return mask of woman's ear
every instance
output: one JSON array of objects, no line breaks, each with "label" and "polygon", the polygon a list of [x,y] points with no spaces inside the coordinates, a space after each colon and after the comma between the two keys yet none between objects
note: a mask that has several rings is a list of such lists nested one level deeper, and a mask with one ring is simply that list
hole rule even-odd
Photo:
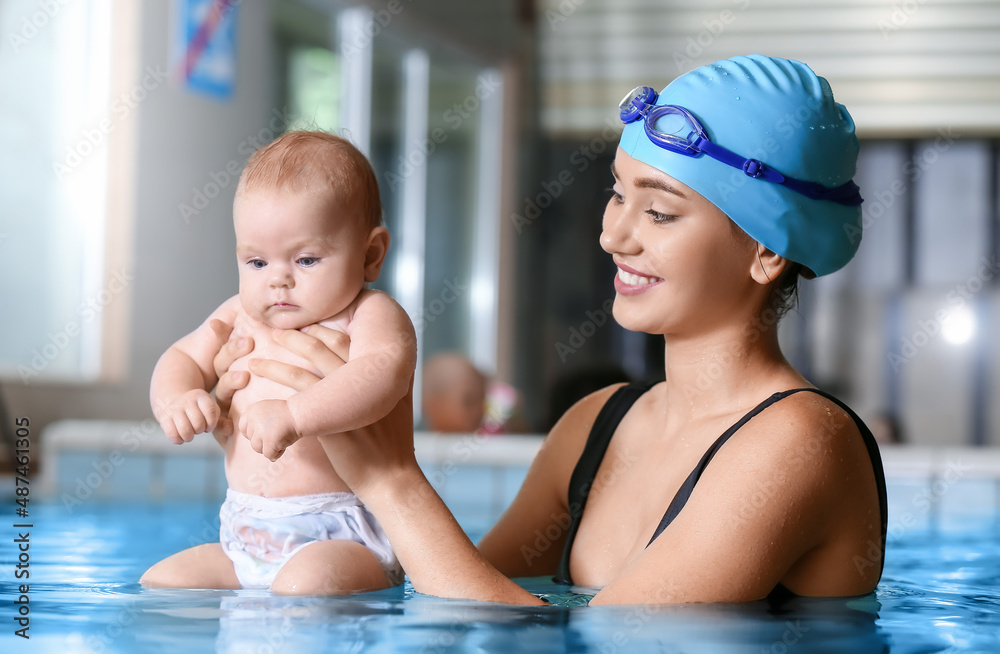
[{"label": "woman's ear", "polygon": [[756,242],[756,261],[752,264],[751,271],[752,278],[758,283],[763,285],[767,285],[778,279],[787,267],[789,262],[783,257],[775,253],[761,244]]},{"label": "woman's ear", "polygon": [[365,282],[375,282],[378,278],[389,246],[390,238],[388,230],[384,227],[379,226],[372,229],[368,235],[365,254]]}]

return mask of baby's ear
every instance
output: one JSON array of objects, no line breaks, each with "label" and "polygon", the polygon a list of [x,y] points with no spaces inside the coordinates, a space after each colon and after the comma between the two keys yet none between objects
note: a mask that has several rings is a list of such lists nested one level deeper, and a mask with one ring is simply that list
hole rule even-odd
[{"label": "baby's ear", "polygon": [[378,278],[389,246],[390,238],[388,230],[384,227],[379,226],[372,229],[369,234],[367,240],[365,256],[365,282],[375,282]]}]

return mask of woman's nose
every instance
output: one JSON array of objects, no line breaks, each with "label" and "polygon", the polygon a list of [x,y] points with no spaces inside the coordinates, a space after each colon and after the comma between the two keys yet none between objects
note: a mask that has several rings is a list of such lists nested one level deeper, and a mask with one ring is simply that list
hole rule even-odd
[{"label": "woman's nose", "polygon": [[635,227],[634,222],[629,216],[625,206],[613,207],[609,205],[605,212],[602,224],[602,233],[600,237],[600,242],[602,249],[609,253],[630,254],[638,251],[639,245],[635,235]]}]

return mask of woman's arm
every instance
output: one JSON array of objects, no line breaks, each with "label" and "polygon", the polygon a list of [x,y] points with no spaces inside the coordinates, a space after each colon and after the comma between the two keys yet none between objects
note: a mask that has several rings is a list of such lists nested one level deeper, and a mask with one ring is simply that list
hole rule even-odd
[{"label": "woman's arm", "polygon": [[568,528],[571,522],[568,500],[569,481],[597,415],[618,386],[612,386],[593,393],[577,402],[553,427],[535,458],[517,495],[493,528],[479,542],[478,549],[489,562],[509,577],[532,576],[556,573],[565,546]]},{"label": "woman's arm", "polygon": [[[517,604],[540,605],[544,602],[521,588],[488,563],[471,542],[417,465],[412,444],[413,424],[412,393],[408,391],[388,415],[371,425],[348,432],[322,436],[320,441],[334,463],[337,472],[378,519],[403,567],[417,591],[430,595]],[[347,355],[346,339],[343,334],[318,326],[312,326],[303,331],[285,331],[274,336],[277,343],[309,360],[325,375],[343,366]],[[269,360],[251,362],[251,372],[302,391],[315,384],[319,378],[300,369]],[[236,379],[229,377],[221,381],[216,395],[230,396]],[[216,362],[217,366],[228,362],[223,358]]]},{"label": "woman's arm", "polygon": [[338,473],[379,521],[415,590],[428,595],[515,604],[540,605],[545,603],[520,587],[491,565],[474,546],[417,465],[412,446],[412,394],[408,393],[386,418],[370,426],[350,432],[319,437],[320,441],[333,462]]}]

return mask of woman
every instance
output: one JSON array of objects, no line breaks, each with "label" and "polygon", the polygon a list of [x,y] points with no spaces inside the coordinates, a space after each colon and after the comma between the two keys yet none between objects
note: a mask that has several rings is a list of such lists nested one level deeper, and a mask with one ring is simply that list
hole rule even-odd
[{"label": "woman", "polygon": [[[612,170],[615,184],[604,217],[601,245],[618,264],[614,318],[627,329],[664,335],[666,380],[656,385],[609,387],[581,399],[551,430],[512,505],[475,548],[421,473],[403,435],[412,429],[411,405],[407,399],[383,422],[358,431],[322,439],[340,474],[381,523],[416,590],[431,595],[525,604],[542,603],[508,578],[551,574],[597,590],[591,604],[740,601],[787,593],[825,597],[858,595],[873,591],[881,575],[886,521],[884,480],[878,453],[868,429],[842,404],[811,387],[783,358],[777,342],[777,318],[794,291],[797,275],[824,275],[846,264],[860,241],[860,195],[852,182],[858,149],[850,114],[834,101],[827,82],[798,62],[751,55],[718,62],[681,76],[659,94],[646,87],[627,95],[620,108],[625,127]],[[304,332],[284,332],[275,338],[329,374],[348,355],[343,336],[313,326]],[[251,371],[302,389],[317,380],[306,372],[264,360]],[[246,380],[228,377],[219,384],[223,401]],[[219,355],[222,363],[239,353],[232,343]],[[556,533],[559,537],[539,545],[538,534]]]}]

